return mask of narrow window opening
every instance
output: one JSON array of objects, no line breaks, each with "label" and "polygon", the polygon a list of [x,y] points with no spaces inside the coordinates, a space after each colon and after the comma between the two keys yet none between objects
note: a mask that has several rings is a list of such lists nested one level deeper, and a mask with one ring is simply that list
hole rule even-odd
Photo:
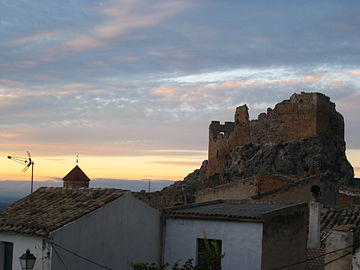
[{"label": "narrow window opening", "polygon": [[224,138],[225,134],[225,132],[219,132],[217,136],[217,139],[221,139]]}]

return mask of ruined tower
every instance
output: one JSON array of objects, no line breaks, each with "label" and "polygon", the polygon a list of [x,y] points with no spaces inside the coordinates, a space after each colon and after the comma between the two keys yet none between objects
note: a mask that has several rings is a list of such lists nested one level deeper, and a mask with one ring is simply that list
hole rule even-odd
[{"label": "ruined tower", "polygon": [[326,134],[331,136],[342,149],[338,149],[345,152],[344,131],[344,120],[341,114],[336,111],[335,104],[330,101],[330,98],[320,93],[306,93],[302,92],[301,94],[293,94],[289,100],[285,100],[276,105],[274,109],[268,108],[267,113],[263,113],[255,120],[249,120],[248,109],[246,105],[241,106],[236,109],[234,122],[226,122],[222,124],[218,121],[212,121],[209,127],[208,172],[208,176],[223,172],[225,165],[227,155],[237,146],[243,146],[250,143],[259,145],[274,144],[278,144],[294,140],[309,138],[321,134]]}]

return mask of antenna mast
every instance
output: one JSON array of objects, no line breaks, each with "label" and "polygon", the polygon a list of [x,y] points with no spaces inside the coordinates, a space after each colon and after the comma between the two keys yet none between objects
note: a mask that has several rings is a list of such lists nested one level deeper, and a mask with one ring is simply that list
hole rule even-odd
[{"label": "antenna mast", "polygon": [[29,151],[27,151],[27,153],[28,157],[26,158],[19,157],[13,156],[7,156],[7,158],[12,160],[18,163],[25,165],[25,167],[23,170],[23,172],[26,172],[31,165],[31,193],[33,193],[33,184],[34,166],[34,162],[32,159]]}]

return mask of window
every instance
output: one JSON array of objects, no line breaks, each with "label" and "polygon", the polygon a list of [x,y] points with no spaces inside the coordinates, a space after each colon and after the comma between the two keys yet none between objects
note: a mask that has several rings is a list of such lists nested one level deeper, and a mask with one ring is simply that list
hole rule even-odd
[{"label": "window", "polygon": [[1,270],[12,270],[13,251],[13,243],[9,242],[0,242],[0,253],[1,251],[0,258],[0,262]]},{"label": "window", "polygon": [[198,238],[197,241],[197,264],[200,268],[201,269],[206,269],[221,270],[221,260],[223,256],[222,251],[222,242],[221,240],[209,239],[204,239]]}]

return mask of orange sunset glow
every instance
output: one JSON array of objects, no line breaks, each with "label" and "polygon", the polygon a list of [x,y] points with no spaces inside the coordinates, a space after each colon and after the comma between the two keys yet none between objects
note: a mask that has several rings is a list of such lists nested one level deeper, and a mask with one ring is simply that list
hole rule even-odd
[{"label": "orange sunset glow", "polygon": [[[125,157],[109,156],[79,156],[79,164],[91,179],[99,178],[107,178],[136,180],[139,179],[153,179],[182,180],[187,174],[200,167],[202,160],[206,159],[206,154],[202,151],[198,151],[196,156],[184,157],[145,156],[129,156]],[[42,181],[51,179],[62,178],[76,165],[76,156],[58,156],[54,157],[46,156],[33,157],[34,163],[34,181],[40,180]],[[0,176],[0,180],[30,180],[30,169],[26,172],[21,172],[25,166],[10,160],[4,157],[0,159],[0,165],[2,169]]]},{"label": "orange sunset glow", "polygon": [[79,165],[91,179],[118,179],[139,180],[144,179],[181,180],[200,166],[207,157],[209,132],[208,127],[212,120],[234,121],[234,108],[247,103],[251,120],[296,92],[322,92],[336,104],[336,110],[344,116],[347,154],[357,177],[360,177],[360,141],[358,137],[360,130],[360,59],[358,55],[357,15],[358,3],[316,3],[316,8],[306,4],[298,6],[283,0],[280,5],[238,2],[158,0],[140,1],[109,0],[99,1],[48,1],[40,4],[36,1],[5,1],[0,4],[0,180],[4,183],[8,181],[29,181],[31,172],[22,173],[23,165],[8,159],[7,155],[26,157],[29,150],[35,163],[34,181],[58,180],[65,176],[76,164],[76,155],[79,155]]}]

